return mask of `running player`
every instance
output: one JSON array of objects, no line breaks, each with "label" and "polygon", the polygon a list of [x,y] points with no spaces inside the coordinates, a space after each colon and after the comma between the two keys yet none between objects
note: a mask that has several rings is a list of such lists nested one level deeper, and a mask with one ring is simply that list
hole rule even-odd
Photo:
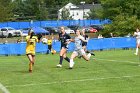
[{"label": "running player", "polygon": [[58,63],[57,67],[62,67],[62,65],[63,57],[66,61],[70,62],[70,60],[66,55],[68,47],[68,46],[70,42],[71,37],[67,34],[66,33],[64,27],[60,27],[60,31],[61,33],[59,35],[59,40],[61,41],[61,45],[60,56],[59,65]]},{"label": "running player", "polygon": [[136,36],[136,50],[135,55],[138,55],[138,53],[140,46],[140,31],[138,27],[136,30],[136,32],[134,32],[134,36]]},{"label": "running player", "polygon": [[87,48],[86,48],[88,40],[89,40],[89,36],[85,34],[85,30],[83,28],[82,32],[82,36],[83,36],[86,41],[87,39],[87,42],[82,41],[82,46],[85,51],[87,51]]},{"label": "running player", "polygon": [[74,58],[76,58],[77,56],[81,56],[87,61],[89,61],[91,56],[91,55],[95,55],[92,53],[88,53],[88,54],[87,56],[83,48],[82,47],[82,41],[87,42],[87,40],[85,40],[83,36],[80,35],[80,30],[77,30],[76,32],[76,36],[74,40],[73,40],[75,43],[75,49],[73,53],[71,54],[70,63],[70,68],[73,68],[74,64],[74,60],[73,62]]},{"label": "running player", "polygon": [[[87,49],[87,45],[89,38],[89,36],[85,34],[85,29],[82,30],[82,35],[86,41],[87,42],[83,41],[82,42],[82,47],[86,53],[90,53],[89,52]],[[79,58],[83,57],[81,56],[77,57]],[[96,55],[94,54],[93,54],[94,56]]]},{"label": "running player", "polygon": [[28,36],[26,36],[26,43],[27,41],[26,50],[26,54],[30,62],[29,63],[29,72],[32,72],[32,66],[34,65],[35,59],[35,50],[36,42],[38,42],[38,40],[37,35],[36,37],[32,29],[30,29],[28,33]]}]

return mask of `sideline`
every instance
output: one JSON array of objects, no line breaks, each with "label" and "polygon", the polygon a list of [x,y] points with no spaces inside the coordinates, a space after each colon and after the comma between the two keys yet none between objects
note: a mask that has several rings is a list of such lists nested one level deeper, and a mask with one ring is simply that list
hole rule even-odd
[{"label": "sideline", "polygon": [[1,89],[3,93],[10,93],[6,87],[3,87],[5,86],[0,83],[0,91]]},{"label": "sideline", "polygon": [[138,62],[130,61],[126,61],[122,60],[124,61],[120,60],[111,60],[99,58],[92,58],[95,60],[102,60],[115,62],[120,62],[118,63],[122,62],[121,63],[123,62],[135,64],[140,64]]}]

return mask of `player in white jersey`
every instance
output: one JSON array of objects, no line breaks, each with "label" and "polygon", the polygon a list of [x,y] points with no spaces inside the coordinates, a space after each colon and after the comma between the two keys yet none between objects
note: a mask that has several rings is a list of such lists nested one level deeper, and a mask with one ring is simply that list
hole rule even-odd
[{"label": "player in white jersey", "polygon": [[140,47],[140,31],[137,27],[136,32],[134,32],[134,36],[136,36],[136,45],[137,43],[136,48],[136,52],[133,54],[138,55],[138,51]]},{"label": "player in white jersey", "polygon": [[77,57],[77,56],[81,56],[87,61],[89,61],[92,54],[93,56],[93,53],[88,53],[87,56],[82,46],[82,41],[87,42],[87,40],[85,40],[83,36],[80,35],[80,30],[77,30],[76,32],[76,36],[74,40],[71,40],[75,42],[75,49],[71,55],[70,62],[70,68],[73,68],[74,64],[74,63],[73,59]]}]

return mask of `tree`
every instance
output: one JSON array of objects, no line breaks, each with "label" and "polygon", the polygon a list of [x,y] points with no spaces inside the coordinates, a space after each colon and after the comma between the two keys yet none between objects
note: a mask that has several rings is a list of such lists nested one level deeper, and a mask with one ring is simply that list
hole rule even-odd
[{"label": "tree", "polygon": [[67,20],[72,19],[72,16],[71,18],[70,13],[68,9],[64,8],[63,8],[61,13],[63,14],[61,15],[63,20]]},{"label": "tree", "polygon": [[10,21],[8,20],[10,20],[12,15],[13,15],[12,10],[11,12],[12,6],[10,0],[1,0],[0,3],[0,22]]},{"label": "tree", "polygon": [[[11,2],[12,0],[0,0],[0,4],[1,6],[0,8],[1,12],[0,10],[1,15],[0,17],[0,21],[10,21],[12,17],[13,22],[14,21],[18,21],[22,20],[23,21],[28,20],[26,21],[33,20],[46,20],[51,19],[56,20],[58,17],[58,10],[70,2],[74,4],[78,4],[79,5],[81,1],[84,1],[82,0],[15,0],[12,2]],[[90,3],[91,5],[92,2],[97,3],[101,2],[99,1],[101,0],[83,0],[87,3]],[[64,19],[71,19],[71,17],[67,18]],[[69,13],[64,14],[66,15]]]},{"label": "tree", "polygon": [[93,10],[92,8],[88,14],[89,14],[89,17],[86,18],[91,19],[102,19],[103,14],[102,16],[103,8],[99,5],[95,7],[93,7]]},{"label": "tree", "polygon": [[14,1],[15,7],[13,11],[15,15],[16,14],[20,16],[20,17],[24,19],[22,20],[25,20],[24,18],[26,18],[26,20],[42,20],[46,20],[48,17],[48,13],[46,7],[46,2],[45,4],[44,0],[37,0],[39,1],[33,0],[28,0],[24,1],[20,0],[16,0]]},{"label": "tree", "polygon": [[135,29],[136,28],[140,26],[139,23],[140,25],[140,10],[139,6],[140,2],[139,0],[101,0],[101,4],[103,8],[102,15],[103,16],[97,16],[103,19],[109,19],[113,22],[111,24],[105,25],[105,29],[104,29],[105,31],[100,32],[108,37],[107,33],[108,34],[111,32],[115,34],[117,35],[115,36],[124,36],[128,34],[129,33],[133,34],[133,33]]}]

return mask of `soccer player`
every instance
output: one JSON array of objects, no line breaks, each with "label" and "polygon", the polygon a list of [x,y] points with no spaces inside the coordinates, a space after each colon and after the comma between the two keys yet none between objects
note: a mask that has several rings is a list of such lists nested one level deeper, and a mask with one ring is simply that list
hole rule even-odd
[{"label": "soccer player", "polygon": [[73,62],[74,58],[76,58],[77,56],[81,56],[87,61],[89,61],[91,56],[91,55],[95,55],[92,53],[88,53],[88,54],[87,56],[83,48],[82,47],[82,41],[87,42],[87,40],[85,40],[83,36],[80,35],[80,30],[77,30],[76,32],[76,36],[74,40],[73,40],[75,43],[75,49],[73,53],[71,54],[70,63],[70,68],[73,68],[74,64],[74,60]]},{"label": "soccer player", "polygon": [[134,32],[134,36],[136,36],[136,42],[137,40],[136,45],[137,43],[136,48],[136,52],[133,54],[138,55],[138,53],[140,46],[140,31],[138,27],[136,30],[136,32]]},{"label": "soccer player", "polygon": [[29,63],[29,72],[32,72],[32,66],[34,65],[35,59],[35,50],[36,42],[38,42],[38,40],[37,35],[36,37],[32,29],[30,29],[28,33],[28,36],[26,36],[26,43],[27,41],[26,50],[26,54],[30,62]]},{"label": "soccer player", "polygon": [[88,35],[85,34],[85,30],[83,28],[82,33],[82,35],[87,42],[83,41],[82,42],[82,46],[85,51],[87,51],[86,47],[87,45],[87,43],[89,39]]},{"label": "soccer player", "polygon": [[[89,38],[89,36],[85,34],[85,29],[82,30],[82,35],[86,41],[87,42],[83,41],[82,42],[82,47],[86,53],[90,53],[89,52],[87,49],[87,45]],[[81,56],[77,57],[79,58],[83,57]],[[94,55],[95,57],[95,54]]]},{"label": "soccer player", "polygon": [[70,60],[66,55],[68,47],[68,45],[70,42],[71,37],[67,34],[66,33],[64,27],[60,27],[60,31],[61,33],[59,35],[59,40],[61,41],[61,45],[60,56],[59,65],[58,63],[57,67],[62,67],[62,65],[63,57],[66,61],[70,62]]},{"label": "soccer player", "polygon": [[49,37],[47,42],[48,46],[47,54],[49,54],[50,51],[51,53],[52,47],[53,36],[52,38],[50,37]]}]

